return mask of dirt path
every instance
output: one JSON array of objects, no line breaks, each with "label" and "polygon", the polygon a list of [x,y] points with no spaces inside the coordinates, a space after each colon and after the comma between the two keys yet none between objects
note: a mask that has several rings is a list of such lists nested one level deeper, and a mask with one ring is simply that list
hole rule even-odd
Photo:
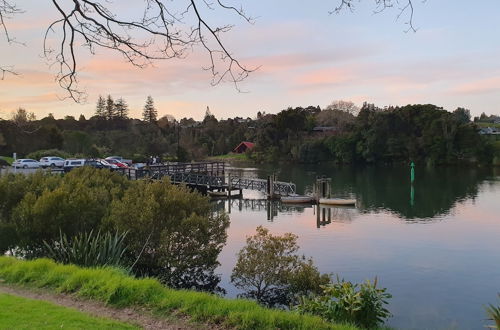
[{"label": "dirt path", "polygon": [[88,300],[84,300],[77,297],[65,294],[61,294],[53,293],[38,289],[26,289],[15,286],[9,286],[0,282],[0,293],[5,293],[31,299],[42,300],[66,307],[72,308],[93,316],[108,318],[140,326],[145,329],[158,330],[158,329],[179,330],[203,329],[209,327],[198,326],[191,324],[186,321],[178,320],[167,320],[154,317],[151,313],[145,310],[140,310],[129,308],[118,309],[107,306],[101,303]]}]

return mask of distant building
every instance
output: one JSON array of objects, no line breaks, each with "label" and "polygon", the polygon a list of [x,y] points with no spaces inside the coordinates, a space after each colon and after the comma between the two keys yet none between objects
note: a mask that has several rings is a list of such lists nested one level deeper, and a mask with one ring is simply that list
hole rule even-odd
[{"label": "distant building", "polygon": [[500,134],[500,129],[499,129],[495,127],[484,127],[479,130],[479,134],[484,135],[495,135]]},{"label": "distant building", "polygon": [[330,132],[337,131],[338,129],[337,127],[331,126],[318,126],[313,128],[313,131],[318,132]]},{"label": "distant building", "polygon": [[235,148],[233,150],[234,153],[242,153],[246,152],[246,151],[254,148],[255,146],[255,144],[251,142],[247,142],[245,141],[243,142],[242,142]]}]

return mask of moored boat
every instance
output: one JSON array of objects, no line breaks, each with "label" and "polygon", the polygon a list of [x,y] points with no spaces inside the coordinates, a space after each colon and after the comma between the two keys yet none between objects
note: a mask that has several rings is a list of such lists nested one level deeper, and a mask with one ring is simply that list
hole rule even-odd
[{"label": "moored boat", "polygon": [[281,197],[281,202],[284,203],[298,204],[303,203],[311,203],[313,199],[312,197],[308,196],[302,196],[296,195],[298,196],[285,196]]},{"label": "moored boat", "polygon": [[227,192],[223,191],[208,191],[208,194],[212,197],[226,197],[228,196]]},{"label": "moored boat", "polygon": [[355,199],[351,199],[333,198],[320,198],[319,201],[320,204],[333,205],[355,205],[356,201]]}]

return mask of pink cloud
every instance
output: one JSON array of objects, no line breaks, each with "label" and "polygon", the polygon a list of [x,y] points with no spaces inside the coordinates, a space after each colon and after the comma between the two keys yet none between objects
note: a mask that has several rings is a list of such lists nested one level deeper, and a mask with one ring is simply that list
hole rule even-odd
[{"label": "pink cloud", "polygon": [[326,86],[337,85],[343,83],[347,83],[353,81],[357,76],[354,70],[349,69],[345,68],[327,68],[325,69],[320,69],[314,70],[298,76],[294,81],[295,81],[297,85],[307,87]]},{"label": "pink cloud", "polygon": [[452,89],[452,92],[462,94],[480,94],[500,91],[500,76],[495,77],[491,77],[477,80],[459,85]]}]

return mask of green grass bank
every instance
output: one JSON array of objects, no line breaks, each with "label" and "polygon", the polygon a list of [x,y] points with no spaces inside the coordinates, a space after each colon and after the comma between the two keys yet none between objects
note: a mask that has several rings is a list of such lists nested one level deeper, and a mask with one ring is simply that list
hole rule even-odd
[{"label": "green grass bank", "polygon": [[216,324],[239,329],[340,329],[350,330],[358,328],[347,325],[333,325],[313,316],[301,315],[296,313],[265,308],[252,301],[241,299],[226,299],[210,294],[185,290],[175,290],[164,287],[156,279],[136,279],[117,269],[109,268],[83,268],[72,265],[64,265],[58,264],[48,259],[41,259],[30,261],[24,261],[9,257],[0,257],[0,278],[7,283],[22,285],[26,287],[44,288],[63,293],[75,294],[81,297],[102,302],[117,307],[145,307],[156,314],[167,316],[189,316],[194,322]]},{"label": "green grass bank", "polygon": [[0,159],[4,160],[9,164],[11,165],[14,160],[12,157],[0,156]]},{"label": "green grass bank", "polygon": [[98,318],[90,316],[76,310],[59,306],[43,301],[28,299],[6,294],[0,294],[0,330],[7,329],[87,329],[104,329],[128,330],[139,329],[134,326],[102,318]]}]

